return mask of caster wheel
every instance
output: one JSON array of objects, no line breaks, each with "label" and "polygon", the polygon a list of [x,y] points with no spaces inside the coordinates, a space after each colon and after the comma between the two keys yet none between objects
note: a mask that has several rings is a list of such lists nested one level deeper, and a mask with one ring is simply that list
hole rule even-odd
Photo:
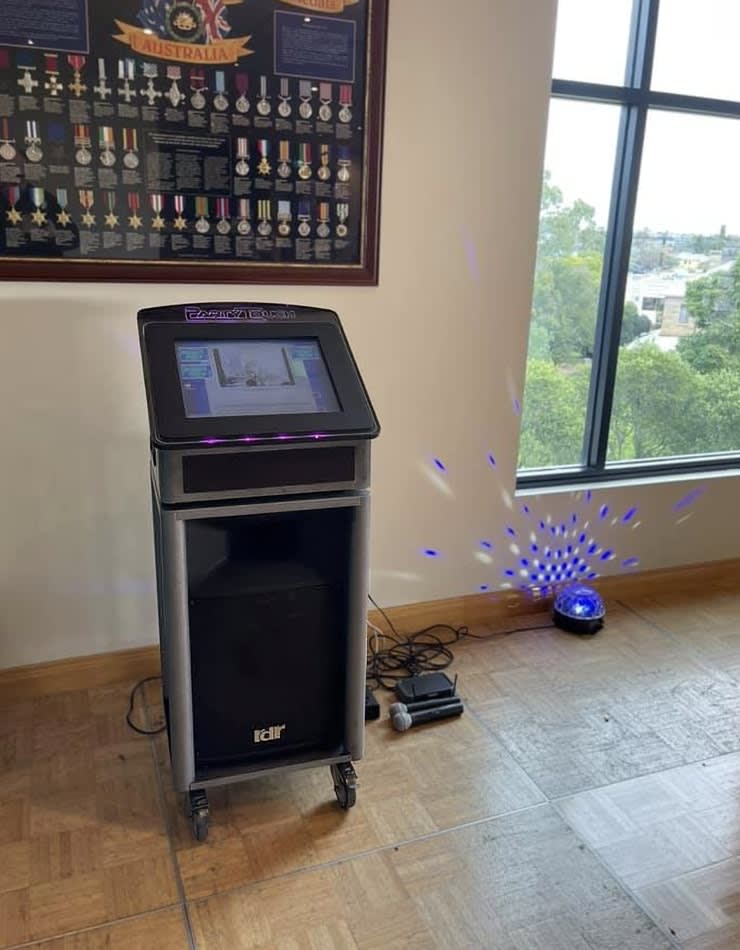
[{"label": "caster wheel", "polygon": [[334,785],[334,789],[338,804],[343,810],[347,810],[356,804],[357,775],[351,763],[347,762],[331,766],[331,772]]},{"label": "caster wheel", "polygon": [[202,842],[207,839],[209,818],[207,811],[200,810],[193,813],[191,817],[193,833],[197,841]]}]

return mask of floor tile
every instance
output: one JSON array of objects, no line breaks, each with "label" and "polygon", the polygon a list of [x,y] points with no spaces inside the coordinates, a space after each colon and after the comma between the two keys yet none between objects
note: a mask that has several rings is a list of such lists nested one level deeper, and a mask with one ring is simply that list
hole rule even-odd
[{"label": "floor tile", "polygon": [[189,945],[182,912],[179,907],[145,915],[134,919],[31,945],[27,950],[92,950],[188,950]]}]

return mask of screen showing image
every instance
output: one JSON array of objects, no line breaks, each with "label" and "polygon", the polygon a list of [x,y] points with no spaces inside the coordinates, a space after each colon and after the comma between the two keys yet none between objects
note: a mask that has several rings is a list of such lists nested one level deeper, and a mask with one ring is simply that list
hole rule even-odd
[{"label": "screen showing image", "polygon": [[245,340],[230,342],[176,342],[176,356],[186,418],[190,419],[214,417],[262,415],[303,414],[341,411],[317,340],[291,340]]}]

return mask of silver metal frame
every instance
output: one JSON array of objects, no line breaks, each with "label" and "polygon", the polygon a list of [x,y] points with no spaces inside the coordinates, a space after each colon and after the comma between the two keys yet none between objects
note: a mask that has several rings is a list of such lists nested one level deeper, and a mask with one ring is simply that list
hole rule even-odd
[{"label": "silver metal frame", "polygon": [[[169,703],[170,746],[174,787],[179,792],[245,780],[267,772],[331,764],[362,759],[364,745],[364,724],[367,602],[369,563],[369,492],[365,490],[318,495],[312,498],[273,499],[203,507],[169,508],[161,504],[154,466],[152,472],[152,489],[162,663],[165,690]],[[196,781],[195,770],[188,608],[188,582],[185,527],[190,520],[240,517],[289,512],[325,510],[336,508],[355,508],[351,531],[348,646],[346,678],[344,750],[335,757],[304,761],[287,759],[224,771],[209,779]]]}]

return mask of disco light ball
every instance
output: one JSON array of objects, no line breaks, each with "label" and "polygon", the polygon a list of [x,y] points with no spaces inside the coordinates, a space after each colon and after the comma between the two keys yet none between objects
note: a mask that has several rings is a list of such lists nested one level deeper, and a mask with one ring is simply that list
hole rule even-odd
[{"label": "disco light ball", "polygon": [[555,624],[562,629],[571,632],[581,634],[595,634],[603,626],[605,614],[605,608],[603,600],[596,590],[583,584],[570,584],[559,591],[555,599],[553,607],[553,619]]}]

